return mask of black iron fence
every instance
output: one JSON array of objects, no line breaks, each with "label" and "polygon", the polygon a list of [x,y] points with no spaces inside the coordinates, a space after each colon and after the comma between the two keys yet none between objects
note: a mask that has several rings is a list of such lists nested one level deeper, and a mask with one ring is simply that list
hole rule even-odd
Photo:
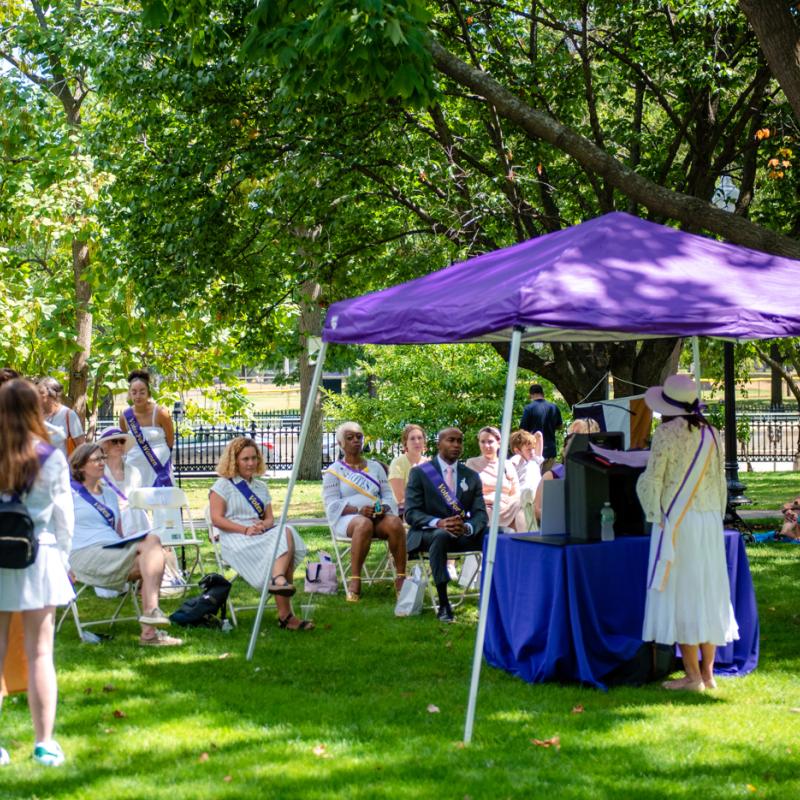
[{"label": "black iron fence", "polygon": [[800,413],[765,413],[763,414],[742,414],[737,416],[738,457],[740,461],[761,462],[793,462],[800,449]]},{"label": "black iron fence", "polygon": [[[262,449],[270,472],[289,472],[296,458],[300,431],[300,417],[291,417],[282,413],[265,419],[256,418],[223,425],[188,425],[184,422],[177,426],[173,462],[176,472],[181,475],[210,475],[215,473],[216,466],[225,447],[234,437],[246,435],[255,440]],[[738,457],[741,462],[793,462],[800,449],[800,413],[737,414]],[[320,466],[324,468],[339,456],[333,431],[323,432]],[[100,431],[114,423],[110,420],[101,420],[96,428]],[[399,447],[395,446],[392,454],[399,452]]]}]

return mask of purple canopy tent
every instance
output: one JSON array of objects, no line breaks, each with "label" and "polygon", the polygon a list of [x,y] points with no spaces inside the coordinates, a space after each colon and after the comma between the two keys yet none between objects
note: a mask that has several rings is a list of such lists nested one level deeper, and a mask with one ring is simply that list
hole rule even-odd
[{"label": "purple canopy tent", "polygon": [[[471,259],[408,282],[381,291],[335,303],[329,308],[293,467],[279,525],[283,531],[328,343],[351,344],[414,344],[511,340],[509,364],[502,417],[500,459],[507,453],[520,344],[524,341],[612,341],[677,336],[702,336],[732,339],[774,338],[800,335],[800,323],[792,302],[800,276],[800,262],[710,240],[621,213],[610,213],[579,225]],[[471,740],[482,655],[489,590],[482,593],[464,740]],[[495,557],[503,472],[501,465],[490,527],[484,581],[489,589]],[[246,657],[252,658],[267,595],[266,580]]]},{"label": "purple canopy tent", "polygon": [[378,292],[335,303],[329,308],[322,338],[331,343],[411,344],[509,340],[514,327],[524,328],[523,341],[596,341],[697,335],[736,339],[771,338],[800,335],[800,321],[790,300],[798,289],[800,262],[723,243],[615,212],[569,228],[471,259],[408,282]]}]

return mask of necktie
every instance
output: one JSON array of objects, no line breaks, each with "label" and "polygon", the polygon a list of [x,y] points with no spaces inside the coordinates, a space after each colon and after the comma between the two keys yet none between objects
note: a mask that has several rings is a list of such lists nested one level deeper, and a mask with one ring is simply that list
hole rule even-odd
[{"label": "necktie", "polygon": [[445,481],[451,493],[455,494],[454,470],[452,465],[447,465],[446,470]]}]

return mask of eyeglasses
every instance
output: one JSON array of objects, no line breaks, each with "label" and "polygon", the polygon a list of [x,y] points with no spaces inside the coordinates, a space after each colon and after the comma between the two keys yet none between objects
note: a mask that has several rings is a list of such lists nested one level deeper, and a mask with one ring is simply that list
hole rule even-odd
[{"label": "eyeglasses", "polygon": [[88,459],[88,462],[93,463],[102,463],[107,461],[107,457],[104,455],[100,455],[102,456],[95,456]]}]

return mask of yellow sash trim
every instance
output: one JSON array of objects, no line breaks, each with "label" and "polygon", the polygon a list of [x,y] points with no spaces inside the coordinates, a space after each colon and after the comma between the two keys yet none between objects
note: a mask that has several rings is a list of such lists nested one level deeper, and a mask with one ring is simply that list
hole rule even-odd
[{"label": "yellow sash trim", "polygon": [[377,498],[377,494],[373,494],[368,492],[358,485],[332,469],[328,469],[327,472],[333,475],[341,481],[357,491],[359,493],[373,501]]},{"label": "yellow sash trim", "polygon": [[[708,469],[713,451],[709,446],[707,457],[701,469],[700,475],[695,484],[672,531],[672,544],[674,553],[678,532],[686,513],[691,505],[702,480]],[[666,567],[664,577],[661,583],[660,590],[663,591],[667,584],[671,568],[672,563],[670,560]]]}]

